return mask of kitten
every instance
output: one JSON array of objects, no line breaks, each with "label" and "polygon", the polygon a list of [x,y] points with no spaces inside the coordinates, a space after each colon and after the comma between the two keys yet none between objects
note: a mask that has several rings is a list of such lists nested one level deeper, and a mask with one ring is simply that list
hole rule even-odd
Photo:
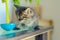
[{"label": "kitten", "polygon": [[20,8],[16,10],[16,16],[18,21],[16,22],[18,23],[17,27],[21,29],[23,29],[36,26],[38,25],[37,20],[36,12],[31,8],[27,7],[18,7]]}]

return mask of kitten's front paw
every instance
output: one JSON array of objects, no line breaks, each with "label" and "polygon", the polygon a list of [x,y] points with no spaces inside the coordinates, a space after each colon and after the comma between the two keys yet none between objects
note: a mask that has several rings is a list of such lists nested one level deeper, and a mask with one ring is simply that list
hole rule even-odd
[{"label": "kitten's front paw", "polygon": [[19,30],[21,29],[16,27],[12,30]]}]

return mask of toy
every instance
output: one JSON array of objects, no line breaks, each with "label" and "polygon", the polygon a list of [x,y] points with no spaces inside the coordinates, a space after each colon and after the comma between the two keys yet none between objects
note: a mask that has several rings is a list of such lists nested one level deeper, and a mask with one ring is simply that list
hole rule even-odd
[{"label": "toy", "polygon": [[4,30],[9,31],[14,29],[16,25],[17,24],[11,23],[10,24],[10,20],[8,12],[8,0],[5,0],[6,6],[6,24],[1,24],[1,26]]},{"label": "toy", "polygon": [[7,31],[13,30],[14,29],[16,25],[13,23],[9,24],[1,24],[1,28],[2,28]]},{"label": "toy", "polygon": [[40,0],[36,0],[36,4],[39,5],[40,5]]},{"label": "toy", "polygon": [[20,0],[13,0],[14,4],[15,5],[21,6],[20,5]]},{"label": "toy", "polygon": [[29,1],[31,4],[33,0],[26,0],[24,1],[27,2]]}]

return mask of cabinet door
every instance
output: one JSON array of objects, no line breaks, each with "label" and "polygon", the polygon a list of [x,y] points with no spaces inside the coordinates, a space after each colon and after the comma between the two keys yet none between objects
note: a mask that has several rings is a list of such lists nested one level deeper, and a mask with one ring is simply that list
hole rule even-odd
[{"label": "cabinet door", "polygon": [[38,34],[35,38],[35,40],[43,40],[43,34],[39,35]]},{"label": "cabinet door", "polygon": [[35,40],[47,40],[47,33],[46,33],[39,35],[35,37]]}]

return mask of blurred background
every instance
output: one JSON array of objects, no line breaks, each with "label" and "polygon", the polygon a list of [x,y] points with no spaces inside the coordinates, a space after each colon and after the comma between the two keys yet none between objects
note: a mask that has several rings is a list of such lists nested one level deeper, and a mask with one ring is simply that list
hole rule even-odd
[{"label": "blurred background", "polygon": [[[60,30],[60,0],[41,0],[41,6],[42,6],[42,16],[44,19],[52,19],[54,21],[54,32],[53,31],[52,40],[60,40],[60,32],[59,31]],[[5,12],[6,10],[5,10],[5,3],[2,3],[1,0],[0,0],[0,24],[5,23],[6,21],[5,21],[5,13],[7,13]],[[11,9],[12,9],[12,5],[13,5],[12,0],[9,0],[9,2],[11,2],[11,3],[9,3],[9,14],[10,14],[10,19],[12,14],[11,13],[12,11]],[[23,2],[21,5],[25,4],[24,5],[30,5],[26,3],[26,4],[24,2],[23,0],[21,2]],[[30,40],[34,40],[34,38],[32,38]],[[12,3],[12,4],[11,3]],[[33,3],[32,3],[33,4]]]}]

